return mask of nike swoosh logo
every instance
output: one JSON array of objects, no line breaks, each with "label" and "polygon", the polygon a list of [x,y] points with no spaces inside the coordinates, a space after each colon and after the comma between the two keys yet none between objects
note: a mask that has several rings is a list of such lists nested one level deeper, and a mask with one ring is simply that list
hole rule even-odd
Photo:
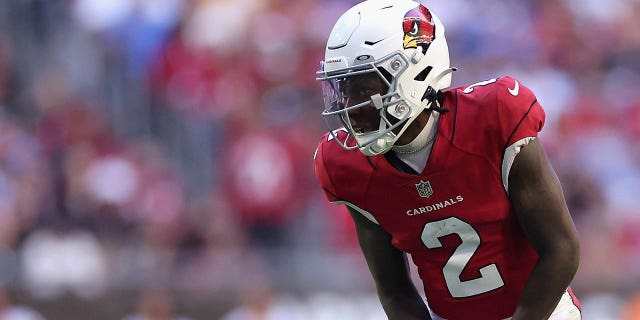
[{"label": "nike swoosh logo", "polygon": [[513,80],[515,81],[515,85],[513,89],[509,88],[508,89],[509,93],[513,96],[517,96],[519,92],[519,84],[517,80]]},{"label": "nike swoosh logo", "polygon": [[365,44],[368,45],[372,46],[382,41],[383,39],[384,41],[384,38],[376,41],[365,41]]}]

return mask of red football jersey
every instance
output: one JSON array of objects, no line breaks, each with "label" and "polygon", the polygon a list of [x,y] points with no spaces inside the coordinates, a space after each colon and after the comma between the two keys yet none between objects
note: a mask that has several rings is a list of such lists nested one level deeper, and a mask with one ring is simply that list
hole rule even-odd
[{"label": "red football jersey", "polygon": [[410,254],[423,282],[428,303],[435,313],[447,319],[504,319],[512,316],[518,303],[522,290],[537,259],[537,255],[525,236],[515,216],[503,183],[502,168],[506,149],[521,139],[536,136],[543,126],[545,114],[532,92],[511,77],[504,77],[444,91],[444,107],[451,110],[440,115],[437,135],[425,168],[419,175],[404,173],[392,167],[383,154],[367,159],[360,151],[345,151],[328,133],[321,140],[315,158],[316,175],[330,202],[353,205],[392,236],[392,244],[399,249]]}]

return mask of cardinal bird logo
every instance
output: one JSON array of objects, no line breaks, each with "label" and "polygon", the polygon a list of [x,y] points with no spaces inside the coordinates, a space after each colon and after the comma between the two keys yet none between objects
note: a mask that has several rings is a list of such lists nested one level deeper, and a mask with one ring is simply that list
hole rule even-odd
[{"label": "cardinal bird logo", "polygon": [[428,9],[422,5],[419,6],[407,12],[404,17],[403,24],[403,33],[404,31],[403,45],[405,49],[410,48],[416,48],[419,46],[427,46],[434,40],[435,34],[435,25],[432,19],[432,15]]}]

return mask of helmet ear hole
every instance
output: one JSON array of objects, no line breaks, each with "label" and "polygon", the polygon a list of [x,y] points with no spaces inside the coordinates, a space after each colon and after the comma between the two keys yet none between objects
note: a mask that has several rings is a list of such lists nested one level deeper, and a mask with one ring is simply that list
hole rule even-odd
[{"label": "helmet ear hole", "polygon": [[428,75],[431,71],[432,70],[432,66],[428,66],[420,72],[414,79],[414,80],[419,81],[424,81]]}]

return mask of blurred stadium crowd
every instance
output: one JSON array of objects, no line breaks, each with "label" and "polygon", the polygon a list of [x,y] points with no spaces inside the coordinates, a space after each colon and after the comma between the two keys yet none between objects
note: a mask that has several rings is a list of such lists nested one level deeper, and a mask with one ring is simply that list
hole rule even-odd
[{"label": "blurred stadium crowd", "polygon": [[[329,30],[340,13],[356,2],[352,0],[22,0],[0,2],[0,318],[15,320],[44,319],[275,319],[384,319],[348,218],[341,208],[327,204],[314,179],[312,157],[317,142],[323,132],[320,89],[314,78]],[[582,264],[573,285],[585,308],[584,320],[640,319],[640,61],[640,0],[534,0],[440,1],[424,1],[445,23],[453,65],[460,69],[453,77],[455,86],[509,74],[533,89],[547,112],[547,122],[541,138],[560,177],[582,241]]]}]

